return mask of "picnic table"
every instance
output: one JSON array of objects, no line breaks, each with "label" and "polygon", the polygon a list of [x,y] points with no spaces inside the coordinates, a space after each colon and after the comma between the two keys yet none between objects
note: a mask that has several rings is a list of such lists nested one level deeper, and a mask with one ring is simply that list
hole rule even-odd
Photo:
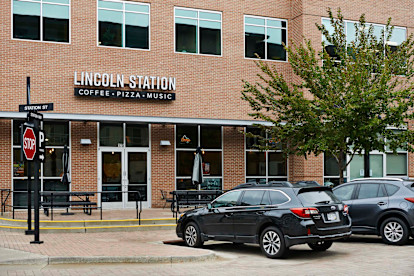
[{"label": "picnic table", "polygon": [[[68,212],[68,208],[75,209],[82,209],[85,214],[92,215],[92,208],[97,208],[97,203],[90,201],[90,197],[94,196],[96,192],[74,191],[71,192],[67,191],[51,191],[47,192],[42,192],[40,193],[43,198],[41,205],[43,206],[45,214],[48,216],[49,214],[49,207],[51,211],[51,216],[53,220],[53,207],[62,207],[66,208],[66,214],[73,214]],[[65,200],[61,201],[62,200],[56,200],[58,196],[60,198],[64,197]]]}]

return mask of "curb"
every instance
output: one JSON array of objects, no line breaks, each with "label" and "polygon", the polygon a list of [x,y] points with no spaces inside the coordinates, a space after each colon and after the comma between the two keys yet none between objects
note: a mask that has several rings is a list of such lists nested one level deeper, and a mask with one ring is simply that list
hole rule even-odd
[{"label": "curb", "polygon": [[190,262],[209,261],[217,259],[218,257],[215,253],[209,252],[208,254],[197,256],[68,256],[70,257],[62,256],[54,256],[35,258],[16,259],[12,260],[0,261],[0,265],[37,265],[60,264],[82,264],[105,263],[140,263],[144,264],[155,263],[177,263]]}]

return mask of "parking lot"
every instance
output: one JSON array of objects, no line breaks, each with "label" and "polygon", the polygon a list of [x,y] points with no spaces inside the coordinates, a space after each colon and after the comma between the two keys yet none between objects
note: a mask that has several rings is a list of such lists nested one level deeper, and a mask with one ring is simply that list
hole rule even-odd
[{"label": "parking lot", "polygon": [[[285,259],[273,260],[264,257],[257,245],[245,245],[235,246],[231,243],[213,242],[208,242],[204,245],[204,249],[212,251],[218,255],[218,259],[202,262],[158,264],[93,264],[71,265],[49,265],[43,266],[39,265],[25,266],[0,266],[0,275],[129,275],[414,275],[414,265],[412,258],[414,251],[414,240],[410,240],[409,244],[405,246],[390,246],[383,244],[380,238],[372,236],[352,236],[348,242],[336,242],[327,252],[315,252],[309,249],[307,245],[293,246]],[[173,247],[181,245],[167,245]]]}]

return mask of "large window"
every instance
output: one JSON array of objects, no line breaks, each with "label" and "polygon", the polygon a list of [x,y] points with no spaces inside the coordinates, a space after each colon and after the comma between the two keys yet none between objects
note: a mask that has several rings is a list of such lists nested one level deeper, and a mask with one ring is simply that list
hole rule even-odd
[{"label": "large window", "polygon": [[130,1],[120,1],[98,0],[98,8],[99,36],[98,40],[100,46],[108,46],[141,49],[149,49],[150,33],[149,27],[150,17],[150,4],[139,3]]},{"label": "large window", "polygon": [[13,0],[13,38],[22,39],[57,42],[69,42],[70,38],[70,21],[70,0]]},{"label": "large window", "polygon": [[[406,28],[400,27],[394,27],[392,35],[389,41],[384,40],[387,45],[390,46],[391,51],[395,51],[402,42],[406,40]],[[346,41],[348,46],[348,53],[352,52],[349,46],[356,38],[355,35],[355,21],[350,21],[344,20],[345,26]],[[373,26],[373,35],[377,38],[378,42],[382,37],[383,31],[386,36],[385,29],[385,25],[377,24],[366,23],[366,27]],[[328,54],[334,59],[339,60],[339,56],[336,54],[334,46],[329,43],[324,36],[322,38],[325,44],[325,49]],[[323,18],[321,23],[325,26],[331,36],[335,32],[330,22],[330,19]]]},{"label": "large window", "polygon": [[[221,126],[208,126],[186,125],[176,125],[176,188],[179,190],[190,190],[194,189],[209,190],[222,190],[222,130]],[[195,153],[197,147],[202,147],[203,177],[203,183],[198,187],[193,185],[191,179],[193,169],[193,165]]]},{"label": "large window", "polygon": [[221,12],[217,12],[182,8],[175,8],[175,52],[200,54],[215,55],[221,55],[222,51],[221,40],[222,17]]},{"label": "large window", "polygon": [[[44,130],[46,138],[45,159],[45,163],[41,164],[40,173],[41,191],[70,191],[69,185],[61,183],[61,178],[63,174],[63,164],[62,159],[64,146],[67,145],[70,153],[69,122],[44,122],[43,130]],[[27,206],[27,195],[28,163],[23,161],[23,157],[21,149],[21,130],[20,126],[24,122],[16,120],[13,123],[13,187],[14,194],[13,199],[13,205],[18,206]],[[34,166],[32,163],[31,168],[31,176],[34,177]],[[62,198],[56,200],[66,200]]]},{"label": "large window", "polygon": [[[276,147],[278,150],[259,151],[258,148],[259,141],[255,138],[246,137],[246,182],[266,183],[270,181],[287,181],[287,161],[280,147]],[[261,135],[262,137],[266,137],[265,133],[261,132],[261,130],[257,128],[252,128],[248,127],[245,132],[251,133],[255,135]]]},{"label": "large window", "polygon": [[256,53],[261,59],[286,61],[287,59],[286,51],[283,46],[287,44],[287,21],[278,19],[250,16],[244,16],[245,38],[245,58],[257,58]]}]

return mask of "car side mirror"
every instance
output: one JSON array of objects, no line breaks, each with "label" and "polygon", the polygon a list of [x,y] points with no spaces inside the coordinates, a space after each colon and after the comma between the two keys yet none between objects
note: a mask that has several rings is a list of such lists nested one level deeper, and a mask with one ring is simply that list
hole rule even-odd
[{"label": "car side mirror", "polygon": [[207,209],[210,210],[212,209],[212,207],[211,203],[208,203],[207,205]]}]

